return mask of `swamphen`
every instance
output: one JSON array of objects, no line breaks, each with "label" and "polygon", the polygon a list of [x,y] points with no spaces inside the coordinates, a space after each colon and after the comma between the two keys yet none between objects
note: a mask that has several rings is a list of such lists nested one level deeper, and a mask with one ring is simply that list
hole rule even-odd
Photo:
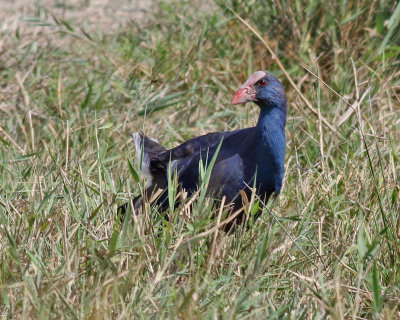
[{"label": "swamphen", "polygon": [[[190,196],[198,189],[199,179],[199,162],[201,158],[203,163],[209,162],[220,146],[214,166],[212,170],[208,186],[207,193],[212,196],[226,197],[226,203],[233,204],[231,213],[243,206],[243,191],[249,200],[251,196],[251,188],[255,187],[257,195],[266,203],[271,195],[280,193],[284,171],[284,161],[286,144],[285,133],[285,127],[287,111],[287,102],[284,88],[280,81],[272,74],[262,71],[257,71],[237,90],[232,99],[232,104],[243,104],[247,102],[253,102],[261,108],[257,126],[228,132],[219,132],[211,133],[191,139],[174,148],[167,150],[161,145],[139,132],[133,134],[136,150],[137,160],[142,160],[142,172],[147,181],[146,188],[147,199],[157,188],[166,189],[168,185],[168,170],[173,170],[177,172],[179,189],[184,189]],[[155,202],[163,212],[168,208],[168,192],[164,192]],[[143,203],[143,198],[139,196],[133,200],[136,215]],[[236,217],[236,222],[242,221],[242,213]],[[120,207],[123,214],[126,210],[127,204]],[[232,226],[228,224],[224,228]]]}]

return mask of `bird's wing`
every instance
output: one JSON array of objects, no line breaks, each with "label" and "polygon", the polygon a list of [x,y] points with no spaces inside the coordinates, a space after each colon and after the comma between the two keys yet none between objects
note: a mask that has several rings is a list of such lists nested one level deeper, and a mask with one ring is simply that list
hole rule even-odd
[{"label": "bird's wing", "polygon": [[[196,152],[178,160],[173,164],[177,169],[179,177],[179,181],[184,189],[193,191],[197,188],[199,181],[199,162],[202,161],[203,166],[209,167],[212,158],[218,153],[210,177],[207,190],[211,194],[221,192],[226,196],[228,201],[233,200],[240,190],[246,187],[246,183],[250,183],[255,173],[255,160],[252,154],[252,148],[251,143],[254,133],[254,128],[248,128],[231,132],[227,135],[223,135],[215,138],[212,144],[207,148],[203,145],[198,148]],[[218,152],[219,141],[223,138],[221,146]]]},{"label": "bird's wing", "polygon": [[190,157],[194,157],[198,153],[202,151],[206,151],[216,145],[218,145],[221,140],[222,139],[232,134],[234,132],[214,132],[216,133],[211,133],[191,139],[174,148],[159,153],[150,159],[150,167],[151,167],[157,170],[162,168],[162,169],[166,170],[170,162],[174,161],[178,161]]}]

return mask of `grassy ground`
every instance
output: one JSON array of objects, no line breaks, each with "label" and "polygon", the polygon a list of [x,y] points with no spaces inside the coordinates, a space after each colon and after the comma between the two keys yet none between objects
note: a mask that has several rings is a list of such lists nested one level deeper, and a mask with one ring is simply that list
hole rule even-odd
[{"label": "grassy ground", "polygon": [[[400,228],[399,224],[400,122],[400,72],[398,64],[400,49],[400,5],[392,1],[348,1],[320,3],[316,1],[218,1],[209,4],[181,1],[145,1],[138,12],[134,2],[125,1],[112,15],[106,1],[43,1],[7,6],[0,26],[0,318],[54,318],[121,319],[125,318],[184,319],[398,319],[400,315]],[[117,206],[139,192],[141,185],[127,161],[134,156],[130,133],[142,129],[169,148],[191,137],[215,130],[228,130],[254,125],[259,111],[252,105],[232,107],[229,102],[233,91],[255,70],[271,70],[287,87],[289,106],[287,156],[283,192],[248,231],[239,229],[229,236],[212,229],[217,220],[210,217],[221,210],[203,202],[188,210],[177,210],[168,224],[150,209],[134,225],[128,220],[121,226],[115,212]],[[235,13],[257,30],[259,37],[238,18]]]}]

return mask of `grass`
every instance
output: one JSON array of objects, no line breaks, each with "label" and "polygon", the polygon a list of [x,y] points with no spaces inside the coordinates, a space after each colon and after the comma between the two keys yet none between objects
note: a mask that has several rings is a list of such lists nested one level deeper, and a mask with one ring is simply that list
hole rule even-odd
[{"label": "grass", "polygon": [[[400,5],[390,1],[346,1],[326,3],[315,1],[218,1],[211,3],[154,0],[141,18],[125,19],[116,27],[105,18],[92,25],[82,15],[92,4],[42,1],[9,11],[9,17],[0,24],[0,311],[2,318],[77,318],[284,319],[398,319],[400,315],[400,266],[399,178],[400,166],[400,73],[398,63],[400,48]],[[212,229],[223,210],[204,199],[190,209],[176,210],[168,223],[151,207],[133,225],[128,219],[121,225],[116,213],[117,206],[139,193],[142,185],[129,161],[135,157],[129,134],[140,129],[169,147],[195,136],[217,130],[229,130],[254,125],[259,111],[252,105],[232,107],[229,102],[233,91],[255,70],[269,70],[281,79],[287,89],[289,105],[286,169],[282,193],[276,201],[271,202],[251,228],[228,235]]]}]

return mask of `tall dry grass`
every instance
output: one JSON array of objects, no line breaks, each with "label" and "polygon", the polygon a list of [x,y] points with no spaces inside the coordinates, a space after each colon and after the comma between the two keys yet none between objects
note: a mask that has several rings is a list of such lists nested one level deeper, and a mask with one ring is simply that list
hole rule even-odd
[{"label": "tall dry grass", "polygon": [[[347,1],[327,3],[316,1],[232,1],[206,4],[178,1],[148,3],[143,17],[129,19],[135,4],[124,3],[110,19],[107,4],[98,13],[98,19],[82,18],[86,12],[97,9],[98,2],[41,2],[12,7],[0,26],[0,312],[4,318],[171,318],[194,319],[214,318],[323,319],[395,319],[399,317],[399,207],[400,103],[398,58],[400,5],[390,1]],[[115,211],[117,206],[139,192],[141,183],[127,161],[133,159],[133,148],[128,134],[140,128],[170,148],[190,137],[217,130],[227,130],[254,125],[259,111],[254,106],[232,107],[229,103],[231,94],[251,72],[267,68],[281,79],[287,89],[290,108],[287,129],[286,171],[282,195],[264,210],[262,217],[247,231],[240,229],[228,236],[214,228],[221,209],[206,199],[191,210],[184,208],[173,213],[168,223],[152,207],[132,225],[128,219],[121,225]],[[115,23],[115,16],[120,17],[121,25]]]}]

